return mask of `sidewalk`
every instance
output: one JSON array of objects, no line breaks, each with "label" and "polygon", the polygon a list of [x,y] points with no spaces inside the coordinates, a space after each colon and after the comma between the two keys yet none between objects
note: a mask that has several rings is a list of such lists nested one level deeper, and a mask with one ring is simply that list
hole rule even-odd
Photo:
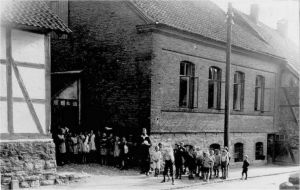
[{"label": "sidewalk", "polygon": [[[204,182],[196,178],[193,180],[188,180],[187,176],[184,176],[182,180],[175,180],[175,185],[171,185],[171,181],[164,183],[160,183],[162,179],[162,176],[157,177],[141,175],[135,170],[131,170],[118,172],[115,168],[92,165],[90,169],[86,167],[87,173],[91,176],[83,179],[79,182],[75,183],[44,187],[40,187],[39,189],[119,189],[117,190],[126,189],[146,189],[144,190],[153,189],[179,189],[212,183],[222,182],[224,180],[218,179],[213,179],[208,182]],[[253,167],[249,167],[248,178],[253,178],[257,177],[274,175],[278,174],[295,172],[300,170],[299,166],[288,166],[266,165],[267,166]],[[229,171],[229,178],[225,181],[239,180],[241,177],[241,168],[236,168]],[[83,171],[75,171],[75,170],[71,172],[78,173]]]}]

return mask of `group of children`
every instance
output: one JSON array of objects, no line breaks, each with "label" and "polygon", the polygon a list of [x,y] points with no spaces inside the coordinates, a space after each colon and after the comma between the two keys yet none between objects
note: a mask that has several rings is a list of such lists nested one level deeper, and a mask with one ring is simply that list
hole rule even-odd
[{"label": "group of children", "polygon": [[63,164],[72,162],[75,163],[93,163],[98,162],[102,165],[113,165],[122,169],[126,169],[128,160],[130,156],[129,153],[129,148],[132,143],[127,141],[125,137],[114,136],[112,132],[107,135],[105,131],[102,134],[98,131],[96,135],[92,130],[78,133],[70,131],[66,126],[65,128],[61,128],[56,136],[55,141],[58,149],[57,152],[57,157],[58,165],[63,165]]},{"label": "group of children", "polygon": [[[152,154],[152,158],[153,168],[155,172],[154,176],[158,176],[160,172],[161,165],[160,160],[163,160],[164,164],[163,177],[162,183],[166,181],[166,176],[171,177],[172,181],[174,185],[173,169],[175,165],[175,179],[181,179],[182,175],[187,173],[189,179],[194,179],[194,176],[199,177],[199,179],[203,179],[204,181],[208,181],[213,178],[219,178],[226,179],[228,176],[228,170],[229,162],[231,157],[227,147],[225,147],[221,150],[217,149],[216,150],[202,151],[197,147],[189,145],[185,145],[182,142],[178,144],[175,144],[175,148],[170,147],[162,148],[161,144],[155,147],[155,151]],[[242,179],[244,174],[245,174],[247,180],[247,174],[249,163],[246,155],[243,166]],[[221,176],[219,175],[221,170]]]},{"label": "group of children", "polygon": [[[123,169],[127,169],[129,161],[135,162],[140,160],[142,168],[142,173],[148,173],[149,170],[148,165],[151,163],[147,161],[149,157],[147,155],[151,156],[152,169],[154,169],[154,176],[158,176],[162,165],[164,166],[162,183],[166,181],[166,176],[172,179],[172,184],[174,184],[174,165],[175,167],[175,179],[181,179],[183,174],[188,174],[188,179],[194,179],[195,176],[206,181],[213,178],[219,178],[226,179],[228,176],[228,168],[231,157],[227,147],[220,150],[218,149],[206,151],[202,151],[199,147],[195,147],[191,145],[186,145],[182,142],[175,145],[174,149],[171,147],[165,147],[160,143],[156,146],[154,151],[149,155],[149,147],[151,146],[151,142],[144,128],[141,136],[140,151],[136,148],[137,143],[133,143],[132,135],[128,137],[128,142],[126,137],[120,137],[107,130],[109,135],[105,132],[100,133],[99,131],[95,134],[93,130],[78,133],[70,131],[67,127],[60,128],[58,133],[54,138],[57,149],[57,161],[58,165],[62,165],[66,163],[93,163],[97,162],[103,165],[111,165]],[[246,155],[243,164],[242,179],[244,174],[246,180],[249,163]],[[135,157],[135,155],[139,155],[139,157]]]}]

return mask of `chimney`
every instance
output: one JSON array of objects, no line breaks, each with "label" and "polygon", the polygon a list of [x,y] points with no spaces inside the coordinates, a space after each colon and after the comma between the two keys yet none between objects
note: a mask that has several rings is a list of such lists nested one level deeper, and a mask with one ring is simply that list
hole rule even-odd
[{"label": "chimney", "polygon": [[259,16],[259,8],[258,4],[251,4],[250,13],[250,17],[255,24],[259,23],[258,22]]},{"label": "chimney", "polygon": [[277,22],[277,30],[281,36],[285,38],[287,37],[288,29],[288,21],[286,19],[282,19],[278,21]]}]

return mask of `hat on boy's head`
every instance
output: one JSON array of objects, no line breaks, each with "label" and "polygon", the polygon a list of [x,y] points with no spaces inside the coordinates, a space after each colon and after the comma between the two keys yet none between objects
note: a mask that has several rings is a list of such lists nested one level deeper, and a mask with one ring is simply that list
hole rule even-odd
[{"label": "hat on boy's head", "polygon": [[226,146],[223,148],[227,151],[228,151],[228,147]]}]

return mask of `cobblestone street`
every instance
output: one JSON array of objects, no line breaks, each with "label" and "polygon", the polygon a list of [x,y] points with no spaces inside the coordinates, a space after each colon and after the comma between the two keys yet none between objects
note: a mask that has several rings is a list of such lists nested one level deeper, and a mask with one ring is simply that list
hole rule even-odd
[{"label": "cobblestone street", "polygon": [[39,189],[112,189],[200,189],[214,189],[219,187],[223,187],[226,189],[240,189],[241,185],[246,187],[249,189],[261,189],[261,187],[268,186],[268,184],[274,184],[267,189],[278,189],[278,185],[283,182],[288,181],[288,177],[292,172],[300,171],[298,166],[278,166],[270,165],[259,167],[254,167],[249,169],[249,179],[241,181],[240,178],[241,168],[235,168],[230,170],[229,179],[225,181],[220,179],[212,180],[208,183],[202,181],[197,179],[193,180],[188,180],[187,176],[184,176],[182,180],[176,180],[175,185],[171,185],[171,182],[161,183],[162,176],[157,177],[141,175],[137,170],[125,170],[121,171],[115,168],[109,167],[102,167],[96,164],[92,164],[90,165],[70,165],[58,169],[59,172],[84,173],[90,176],[74,183],[61,185],[44,187],[39,187]]}]

